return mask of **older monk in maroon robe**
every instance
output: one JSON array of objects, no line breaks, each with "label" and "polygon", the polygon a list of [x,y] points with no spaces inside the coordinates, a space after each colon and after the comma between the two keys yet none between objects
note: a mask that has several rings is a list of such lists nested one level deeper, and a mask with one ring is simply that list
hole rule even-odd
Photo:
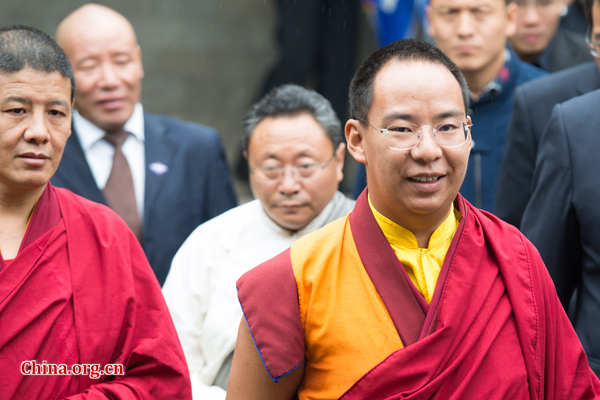
[{"label": "older monk in maroon robe", "polygon": [[120,218],[108,208],[88,201],[65,190],[52,187],[48,182],[59,164],[65,143],[70,133],[74,85],[72,68],[63,52],[49,36],[33,28],[19,26],[0,29],[0,354],[0,399],[191,399],[188,373],[183,354],[157,282],[135,237]]}]

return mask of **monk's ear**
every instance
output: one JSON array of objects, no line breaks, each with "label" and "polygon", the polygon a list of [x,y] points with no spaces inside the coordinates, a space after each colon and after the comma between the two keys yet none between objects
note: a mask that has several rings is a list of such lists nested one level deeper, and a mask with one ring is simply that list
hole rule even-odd
[{"label": "monk's ear", "polygon": [[344,143],[340,143],[334,153],[334,157],[336,162],[336,175],[337,181],[338,183],[342,181],[343,179],[343,171],[345,156],[345,145]]},{"label": "monk's ear", "polygon": [[469,152],[471,151],[474,145],[474,140],[473,142],[471,131],[472,121],[470,116],[468,114],[467,116],[467,120],[469,132]]},{"label": "monk's ear", "polygon": [[365,142],[363,136],[365,132],[362,126],[361,127],[361,122],[355,119],[350,119],[346,122],[345,129],[345,135],[349,153],[350,153],[355,160],[360,163],[364,164],[366,163],[365,150]]}]

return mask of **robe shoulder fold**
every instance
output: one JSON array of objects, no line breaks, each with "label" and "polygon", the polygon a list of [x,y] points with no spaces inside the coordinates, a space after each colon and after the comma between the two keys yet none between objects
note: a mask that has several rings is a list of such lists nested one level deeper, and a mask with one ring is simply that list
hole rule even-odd
[{"label": "robe shoulder fold", "polygon": [[292,268],[289,249],[256,267],[242,276],[237,282],[238,297],[255,344],[270,376],[276,381],[296,368],[303,362],[305,350],[303,329],[300,319],[297,287]]}]

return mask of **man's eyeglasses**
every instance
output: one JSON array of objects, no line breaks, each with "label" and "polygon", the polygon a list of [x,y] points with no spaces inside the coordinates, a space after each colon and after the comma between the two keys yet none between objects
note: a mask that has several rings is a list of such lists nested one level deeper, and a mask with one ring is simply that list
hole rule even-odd
[{"label": "man's eyeglasses", "polygon": [[307,179],[313,177],[318,172],[326,168],[335,157],[335,152],[329,159],[322,163],[316,162],[305,162],[294,165],[286,166],[259,166],[255,168],[250,168],[251,173],[258,172],[264,179],[272,181],[279,181],[284,177],[288,168],[291,170],[293,178],[299,180]]},{"label": "man's eyeglasses", "polygon": [[390,140],[390,148],[398,150],[408,150],[414,148],[420,143],[426,128],[432,130],[432,134],[435,141],[439,146],[446,148],[453,148],[460,147],[468,141],[472,125],[471,119],[468,116],[466,121],[450,119],[442,122],[434,126],[422,125],[421,126],[407,122],[397,123],[388,128],[378,128],[372,125],[367,121],[359,120],[385,136]]}]

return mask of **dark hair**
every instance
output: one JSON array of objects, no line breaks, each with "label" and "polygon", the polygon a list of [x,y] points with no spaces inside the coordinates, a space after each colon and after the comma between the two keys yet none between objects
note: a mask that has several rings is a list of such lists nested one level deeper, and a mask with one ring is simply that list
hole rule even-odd
[{"label": "dark hair", "polygon": [[14,73],[28,67],[38,71],[49,72],[59,72],[63,77],[68,78],[71,82],[71,101],[74,98],[75,86],[74,76],[72,67],[68,59],[63,51],[49,35],[35,28],[23,25],[14,25],[0,28],[0,71],[7,73]]},{"label": "dark hair", "polygon": [[352,118],[363,121],[367,121],[367,115],[372,104],[373,90],[373,83],[376,75],[387,62],[393,59],[401,61],[422,61],[444,65],[456,79],[461,89],[466,114],[468,113],[469,91],[467,81],[456,65],[439,49],[431,44],[413,39],[399,40],[379,49],[370,55],[359,67],[350,83],[349,94],[349,113]]},{"label": "dark hair", "polygon": [[341,124],[330,103],[327,99],[315,91],[293,84],[286,84],[275,88],[268,92],[265,96],[252,106],[245,118],[244,123],[244,135],[242,139],[242,148],[247,152],[251,135],[256,127],[264,118],[280,116],[294,116],[305,112],[311,114],[312,116],[325,131],[332,143],[335,150],[343,140],[341,132]]},{"label": "dark hair", "polygon": [[584,13],[588,26],[589,31],[590,33],[593,28],[593,18],[592,13],[593,5],[596,3],[600,3],[600,0],[583,0],[582,3]]}]

